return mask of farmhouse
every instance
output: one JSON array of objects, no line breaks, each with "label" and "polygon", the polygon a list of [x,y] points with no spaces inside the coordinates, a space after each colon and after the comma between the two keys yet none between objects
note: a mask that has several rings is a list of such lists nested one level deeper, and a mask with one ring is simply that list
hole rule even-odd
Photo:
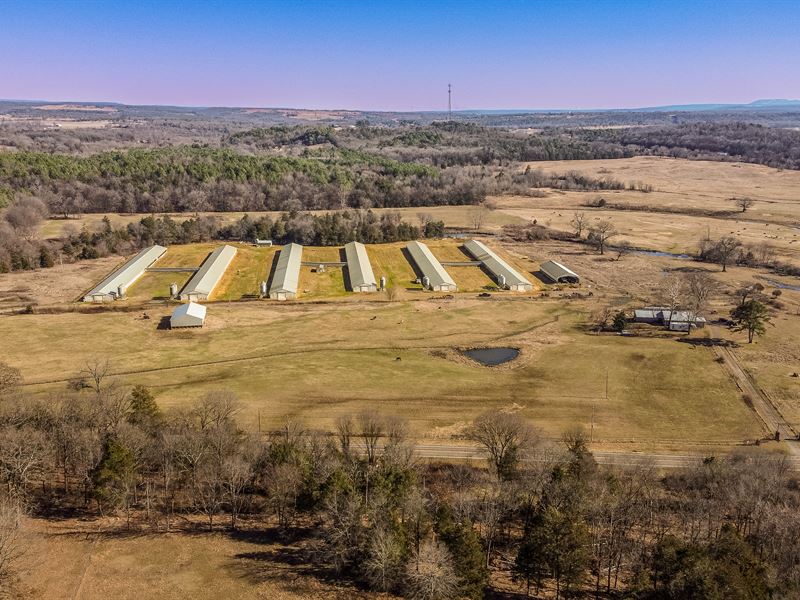
[{"label": "farmhouse", "polygon": [[540,265],[541,272],[552,281],[556,283],[570,283],[577,284],[580,280],[579,276],[574,272],[558,262],[550,260]]},{"label": "farmhouse", "polygon": [[345,245],[345,250],[348,272],[352,292],[377,292],[377,285],[365,246],[362,243],[353,241]]},{"label": "farmhouse", "polygon": [[689,311],[681,310],[672,311],[671,309],[664,307],[645,307],[634,311],[634,322],[665,326],[673,331],[689,331],[691,327],[699,328],[704,327],[707,321],[703,316],[692,316]]},{"label": "farmhouse", "polygon": [[282,247],[279,253],[275,270],[269,292],[269,297],[274,299],[281,300],[294,299],[297,294],[298,285],[302,256],[303,248],[300,244],[291,243]]},{"label": "farmhouse", "polygon": [[128,287],[144,274],[147,268],[154,263],[167,251],[166,247],[155,245],[142,250],[123,264],[83,297],[83,302],[103,302],[118,299],[124,295]]},{"label": "farmhouse", "polygon": [[411,241],[406,247],[413,260],[423,277],[423,281],[427,283],[427,287],[434,291],[444,291],[453,292],[457,290],[456,284],[441,264],[432,253],[426,244],[416,241]]},{"label": "farmhouse", "polygon": [[181,292],[179,299],[190,302],[207,300],[218,284],[237,252],[236,247],[225,245],[216,249],[209,255],[200,268],[189,281]]},{"label": "farmhouse", "polygon": [[207,307],[193,302],[188,302],[177,307],[173,312],[170,319],[170,328],[202,327],[205,321]]},{"label": "farmhouse", "polygon": [[468,241],[464,244],[465,249],[489,271],[501,288],[506,288],[513,291],[530,291],[532,288],[532,284],[496,254],[480,241],[472,239]]}]

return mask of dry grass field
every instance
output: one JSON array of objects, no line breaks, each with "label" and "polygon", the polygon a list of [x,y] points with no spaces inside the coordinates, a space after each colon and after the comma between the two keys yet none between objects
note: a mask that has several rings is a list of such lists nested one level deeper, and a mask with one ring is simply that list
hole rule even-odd
[{"label": "dry grass field", "polygon": [[28,598],[99,600],[111,598],[122,600],[138,600],[142,598],[215,600],[219,598],[293,600],[313,598],[328,598],[336,600],[361,600],[378,597],[363,592],[344,582],[328,583],[323,576],[314,576],[309,564],[303,560],[306,542],[287,544],[266,530],[209,533],[199,530],[157,534],[124,531],[124,523],[108,518],[89,522],[73,519],[47,521],[35,519],[25,519],[22,528],[25,551],[19,563],[21,592]]},{"label": "dry grass field", "polygon": [[[242,425],[254,430],[260,412],[263,426],[272,426],[291,416],[314,426],[330,426],[339,415],[371,407],[409,418],[418,437],[445,439],[462,431],[473,417],[490,407],[518,411],[554,439],[575,423],[590,427],[593,413],[598,446],[672,449],[706,445],[727,446],[760,436],[761,428],[709,350],[669,338],[626,338],[586,333],[584,323],[592,303],[496,294],[490,301],[463,295],[452,301],[352,302],[322,304],[256,302],[212,305],[206,328],[192,331],[161,331],[156,325],[170,310],[147,308],[152,319],[142,319],[140,313],[78,313],[21,315],[0,320],[0,337],[10,342],[6,360],[22,369],[30,391],[44,395],[58,391],[93,357],[108,356],[120,383],[149,385],[164,408],[184,406],[210,389],[228,388],[242,399]],[[521,348],[522,356],[506,368],[486,368],[459,355],[458,348],[506,345]],[[605,269],[626,265],[622,263],[602,263]],[[605,373],[610,384],[605,398]]]},{"label": "dry grass field", "polygon": [[[505,197],[497,198],[498,212],[525,220],[537,219],[540,224],[569,231],[574,212],[580,210],[588,214],[591,221],[610,220],[620,233],[616,240],[624,239],[639,247],[678,253],[695,251],[699,240],[709,234],[714,238],[724,235],[736,235],[742,242],[754,244],[766,242],[774,247],[779,256],[800,264],[800,172],[779,170],[758,165],[673,159],[658,157],[637,157],[629,159],[580,161],[529,162],[530,167],[553,173],[575,171],[597,178],[611,178],[627,184],[641,182],[653,186],[653,192],[625,191],[580,192],[550,190],[541,198]],[[730,198],[747,195],[756,201],[746,213],[739,213]],[[601,197],[611,204],[638,210],[620,210],[612,208],[588,208],[585,204]]]}]

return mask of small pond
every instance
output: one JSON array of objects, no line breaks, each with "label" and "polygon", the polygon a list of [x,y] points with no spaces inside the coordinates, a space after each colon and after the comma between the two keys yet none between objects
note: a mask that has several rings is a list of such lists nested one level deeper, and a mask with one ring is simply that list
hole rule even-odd
[{"label": "small pond", "polygon": [[498,347],[494,348],[477,348],[466,350],[463,353],[470,358],[486,366],[496,366],[511,361],[518,357],[520,352],[518,348],[504,347]]},{"label": "small pond", "polygon": [[796,285],[784,283],[779,281],[767,278],[762,278],[769,284],[777,288],[781,289],[785,289],[795,291],[800,291],[800,285]]},{"label": "small pond", "polygon": [[638,250],[633,253],[647,256],[664,257],[678,259],[690,259],[692,258],[689,254],[672,253],[660,251]]}]

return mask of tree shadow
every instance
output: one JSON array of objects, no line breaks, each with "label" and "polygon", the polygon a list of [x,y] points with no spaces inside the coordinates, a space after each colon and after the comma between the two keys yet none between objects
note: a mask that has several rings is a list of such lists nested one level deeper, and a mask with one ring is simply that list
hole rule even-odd
[{"label": "tree shadow", "polygon": [[697,338],[686,337],[682,338],[678,338],[677,341],[682,343],[697,347],[723,347],[736,348],[740,347],[738,343],[731,340],[720,338]]}]

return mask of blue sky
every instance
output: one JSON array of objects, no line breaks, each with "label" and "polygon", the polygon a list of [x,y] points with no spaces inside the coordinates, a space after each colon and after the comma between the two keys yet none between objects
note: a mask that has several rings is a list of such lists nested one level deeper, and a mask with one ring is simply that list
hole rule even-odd
[{"label": "blue sky", "polygon": [[219,106],[265,106],[394,110],[446,109],[446,83],[454,85],[454,108],[610,108],[705,102],[747,102],[759,98],[800,98],[800,1],[647,2],[632,0],[542,2],[347,2],[169,2],[0,1],[0,98]]}]

